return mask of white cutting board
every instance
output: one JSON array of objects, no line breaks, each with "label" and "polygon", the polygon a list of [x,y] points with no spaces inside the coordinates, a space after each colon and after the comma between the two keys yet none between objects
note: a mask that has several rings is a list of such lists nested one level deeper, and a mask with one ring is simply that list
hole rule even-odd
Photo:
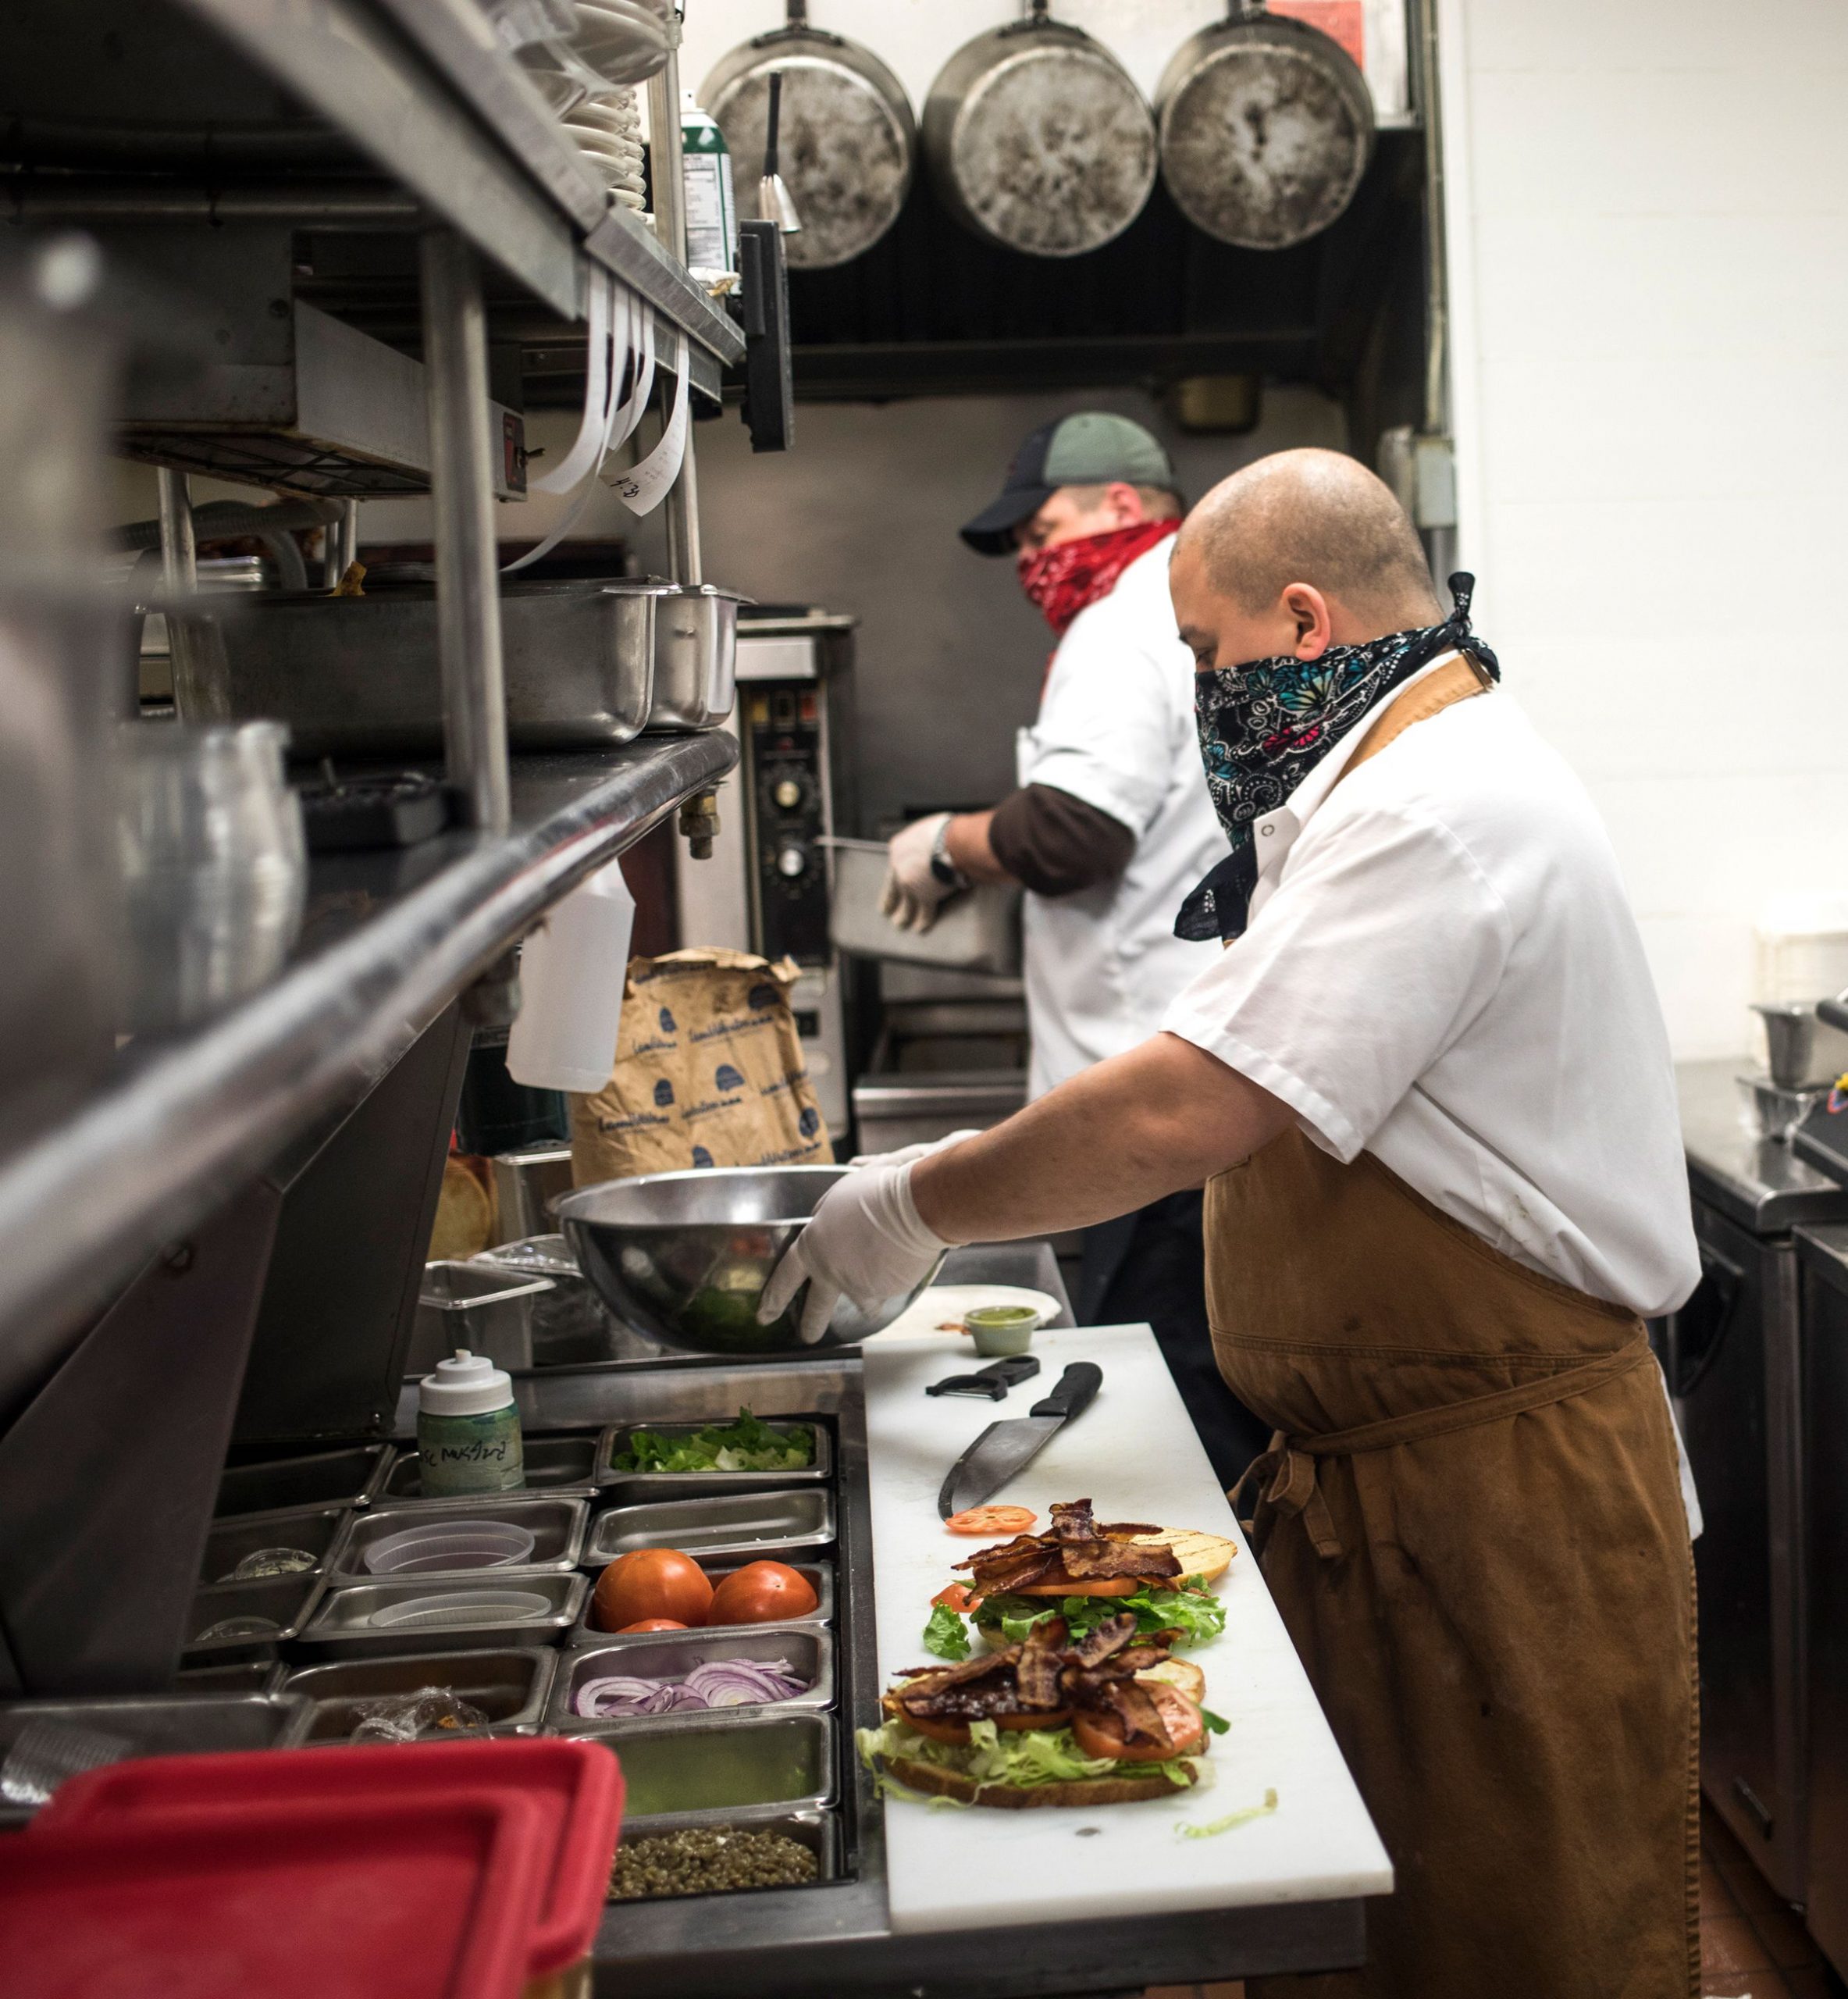
[{"label": "white cutting board", "polygon": [[[1390,1865],[1148,1329],[1142,1326],[1042,1331],[1033,1345],[1043,1371],[997,1404],[925,1395],[924,1388],[967,1354],[967,1341],[934,1332],[867,1344],[863,1352],[881,1682],[931,1660],[920,1641],[932,1595],[953,1578],[952,1565],[986,1543],[947,1533],[937,1515],[937,1494],[949,1466],[990,1421],[1024,1414],[1073,1359],[1094,1360],[1103,1370],[1102,1389],[1085,1414],[1066,1427],[995,1500],[1034,1508],[1043,1530],[1051,1502],[1090,1496],[1100,1520],[1138,1520],[1237,1538],[1240,1551],[1218,1587],[1228,1603],[1227,1630],[1217,1641],[1187,1653],[1206,1672],[1206,1704],[1232,1726],[1212,1741],[1211,1784],[1168,1798],[1099,1810],[952,1808],[891,1800],[885,1805],[891,1924],[899,1932],[1013,1924],[1386,1894],[1393,1886]],[[1274,1787],[1279,1810],[1209,1839],[1187,1839],[1179,1830],[1258,1803]]]}]

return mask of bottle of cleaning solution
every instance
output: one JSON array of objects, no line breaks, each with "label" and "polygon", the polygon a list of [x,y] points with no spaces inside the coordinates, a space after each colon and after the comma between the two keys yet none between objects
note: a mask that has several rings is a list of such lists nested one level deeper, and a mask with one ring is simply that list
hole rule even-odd
[{"label": "bottle of cleaning solution", "polygon": [[420,1382],[417,1429],[420,1491],[426,1499],[519,1490],[525,1487],[522,1434],[510,1376],[485,1356],[459,1349]]},{"label": "bottle of cleaning solution", "polygon": [[532,1088],[592,1093],[604,1087],[614,1067],[636,904],[617,863],[611,863],[557,903],[522,945],[520,963],[521,1007],[508,1035],[506,1067],[515,1081]]},{"label": "bottle of cleaning solution", "polygon": [[736,271],[738,238],[732,159],[724,136],[716,121],[696,104],[691,91],[682,92],[682,132],[687,262],[689,269]]}]

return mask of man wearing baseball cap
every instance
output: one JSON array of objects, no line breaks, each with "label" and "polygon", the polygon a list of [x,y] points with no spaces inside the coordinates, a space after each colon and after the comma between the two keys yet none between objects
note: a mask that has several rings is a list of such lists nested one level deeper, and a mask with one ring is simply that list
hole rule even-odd
[{"label": "man wearing baseball cap", "polygon": [[[1017,882],[1024,888],[1024,973],[1032,1049],[1029,1092],[1033,1097],[1156,1032],[1166,1007],[1213,953],[1173,935],[1174,908],[1227,850],[1202,778],[1193,710],[1194,663],[1177,636],[1168,587],[1168,562],[1184,510],[1175,472],[1161,443],[1139,423],[1108,412],[1081,412],[1040,427],[1017,451],[998,497],[960,530],[965,543],[985,557],[1013,556],[1021,585],[1056,635],[1034,726],[1020,733],[1017,789],[989,811],[935,814],[906,826],[892,841],[884,908],[900,927],[928,929],[943,900],[974,882]],[[1205,1324],[1201,1193],[1177,1193],[1088,1232],[1077,1307],[1083,1322],[1150,1321],[1217,1472],[1229,1483],[1267,1443],[1269,1432],[1237,1403],[1218,1374]]]}]

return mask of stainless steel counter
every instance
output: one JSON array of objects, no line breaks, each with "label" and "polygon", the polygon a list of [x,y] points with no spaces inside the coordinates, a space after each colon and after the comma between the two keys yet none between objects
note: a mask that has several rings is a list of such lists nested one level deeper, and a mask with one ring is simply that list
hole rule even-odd
[{"label": "stainless steel counter", "polygon": [[1679,1065],[1676,1072],[1685,1144],[1693,1193],[1757,1235],[1784,1233],[1799,1223],[1848,1221],[1848,1189],[1796,1158],[1789,1146],[1756,1138],[1743,1124],[1736,1077],[1747,1065],[1742,1059]]}]

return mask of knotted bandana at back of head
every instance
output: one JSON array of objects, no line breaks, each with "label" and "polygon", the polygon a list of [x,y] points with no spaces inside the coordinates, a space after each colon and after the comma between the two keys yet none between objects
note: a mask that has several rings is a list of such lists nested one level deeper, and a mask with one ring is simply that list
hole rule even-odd
[{"label": "knotted bandana at back of head", "polygon": [[1252,824],[1284,804],[1305,778],[1376,705],[1426,665],[1451,651],[1467,651],[1494,681],[1501,679],[1496,657],[1471,630],[1469,613],[1475,579],[1465,572],[1449,578],[1454,609],[1440,625],[1390,634],[1360,645],[1333,646],[1312,661],[1282,655],[1196,673],[1195,720],[1209,793],[1232,850],[1187,898],[1176,921],[1173,934],[1187,941],[1229,940],[1244,933],[1259,873]]}]

